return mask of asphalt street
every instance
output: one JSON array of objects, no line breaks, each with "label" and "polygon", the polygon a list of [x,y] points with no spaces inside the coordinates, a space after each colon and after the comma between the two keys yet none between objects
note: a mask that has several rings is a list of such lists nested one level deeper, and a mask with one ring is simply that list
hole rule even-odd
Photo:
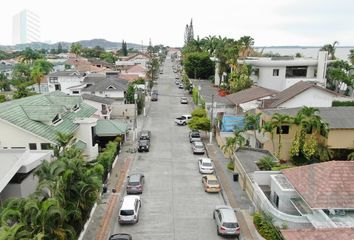
[{"label": "asphalt street", "polygon": [[194,240],[204,240],[223,239],[216,234],[216,226],[212,217],[212,213],[215,206],[225,204],[220,193],[206,193],[202,187],[201,180],[201,175],[198,170],[197,158],[202,155],[193,155],[188,138],[189,130],[187,126],[177,126],[173,119],[183,114],[189,114],[192,109],[190,105],[180,104],[179,97],[187,95],[185,91],[175,86],[175,74],[172,69],[172,61],[167,57],[162,74],[160,74],[158,82],[153,88],[159,90],[159,97],[157,102],[151,102],[145,119],[138,128],[150,130],[152,135],[150,152],[138,153],[128,173],[143,173],[145,177],[144,191],[141,195],[142,205],[138,224],[131,225],[120,225],[116,222],[110,233],[130,233],[134,240],[152,239],[157,240]]}]

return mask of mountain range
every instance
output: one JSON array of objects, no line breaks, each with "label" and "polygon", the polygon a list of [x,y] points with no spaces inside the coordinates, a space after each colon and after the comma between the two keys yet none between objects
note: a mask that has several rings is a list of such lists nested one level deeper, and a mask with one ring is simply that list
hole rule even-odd
[{"label": "mountain range", "polygon": [[[54,44],[39,42],[33,42],[31,43],[22,44],[10,45],[0,45],[0,50],[23,50],[28,47],[35,49],[44,49],[48,50],[53,49],[57,49],[59,43],[61,44],[63,49],[69,49],[69,48],[72,43],[70,42],[62,42],[52,43]],[[96,46],[99,46],[105,48],[103,49],[112,50],[117,50],[121,48],[122,43],[120,42],[113,42],[103,39],[93,39],[89,40],[81,40],[74,43],[79,43],[84,47],[92,48]],[[133,43],[127,43],[127,48],[141,49],[142,47],[141,45]]]}]

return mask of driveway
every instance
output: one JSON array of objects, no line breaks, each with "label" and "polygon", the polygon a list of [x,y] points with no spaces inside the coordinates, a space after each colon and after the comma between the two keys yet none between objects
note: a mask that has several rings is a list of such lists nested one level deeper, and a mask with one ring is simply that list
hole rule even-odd
[{"label": "driveway", "polygon": [[223,239],[216,234],[216,227],[212,215],[213,210],[216,205],[225,204],[220,193],[213,194],[204,192],[201,182],[201,175],[198,171],[197,159],[199,156],[192,155],[191,146],[188,140],[188,134],[189,130],[187,126],[176,126],[174,118],[191,112],[191,105],[181,105],[178,98],[185,95],[185,91],[176,87],[175,82],[175,75],[172,70],[172,62],[167,56],[163,73],[159,75],[158,85],[154,86],[159,92],[158,102],[151,102],[144,122],[140,124],[139,128],[151,130],[152,136],[150,153],[138,153],[130,168],[129,173],[140,172],[145,174],[145,185],[144,192],[141,196],[142,206],[138,224],[120,226],[116,220],[111,234],[120,232],[132,234],[134,240],[144,240],[148,239],[161,240],[204,240]]}]

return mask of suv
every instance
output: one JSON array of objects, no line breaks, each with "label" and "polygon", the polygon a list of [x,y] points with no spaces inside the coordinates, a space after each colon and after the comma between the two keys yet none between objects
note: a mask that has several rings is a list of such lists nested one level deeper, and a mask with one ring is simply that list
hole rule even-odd
[{"label": "suv", "polygon": [[200,132],[196,130],[194,130],[190,132],[189,135],[189,139],[190,143],[194,142],[195,141],[201,141],[201,139]]},{"label": "suv", "polygon": [[138,152],[140,152],[144,151],[149,152],[150,142],[150,140],[144,139],[140,139],[138,142]]},{"label": "suv", "polygon": [[128,195],[130,196],[126,196],[123,198],[121,207],[119,211],[118,217],[118,221],[120,224],[127,223],[137,223],[139,220],[139,211],[141,207],[141,201],[139,196],[135,195]]},{"label": "suv", "polygon": [[215,219],[217,230],[217,234],[220,235],[237,236],[237,238],[240,234],[240,228],[235,214],[235,210],[229,206],[223,205],[221,206],[216,206],[216,207],[213,213],[213,218]]},{"label": "suv", "polygon": [[151,131],[147,130],[143,130],[140,132],[140,136],[139,139],[142,140],[150,140],[151,138]]},{"label": "suv", "polygon": [[128,180],[126,188],[127,194],[135,194],[142,193],[143,191],[144,180],[144,176],[145,175],[137,173],[139,174],[130,174],[132,175],[128,176]]}]

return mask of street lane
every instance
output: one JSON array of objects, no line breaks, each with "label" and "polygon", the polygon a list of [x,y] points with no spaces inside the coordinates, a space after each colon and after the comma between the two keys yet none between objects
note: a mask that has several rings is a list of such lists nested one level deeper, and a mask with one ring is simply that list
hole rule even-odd
[{"label": "street lane", "polygon": [[220,194],[204,193],[201,182],[201,175],[198,170],[197,160],[198,156],[194,156],[191,149],[191,145],[188,140],[188,134],[189,130],[187,126],[176,126],[174,118],[191,112],[191,105],[181,105],[178,96],[184,96],[184,90],[178,88],[175,84],[175,75],[172,70],[172,63],[168,57],[164,65],[164,71],[155,87],[159,92],[158,102],[152,102],[143,125],[137,128],[151,130],[152,136],[150,153],[138,153],[129,173],[140,172],[145,174],[145,185],[144,192],[141,196],[142,206],[138,223],[134,225],[126,225],[120,226],[117,221],[112,233],[124,232],[132,234],[134,240],[158,239],[163,240],[171,239],[182,240],[205,240],[222,239],[216,235],[216,227],[211,214],[215,206],[225,204]]}]

